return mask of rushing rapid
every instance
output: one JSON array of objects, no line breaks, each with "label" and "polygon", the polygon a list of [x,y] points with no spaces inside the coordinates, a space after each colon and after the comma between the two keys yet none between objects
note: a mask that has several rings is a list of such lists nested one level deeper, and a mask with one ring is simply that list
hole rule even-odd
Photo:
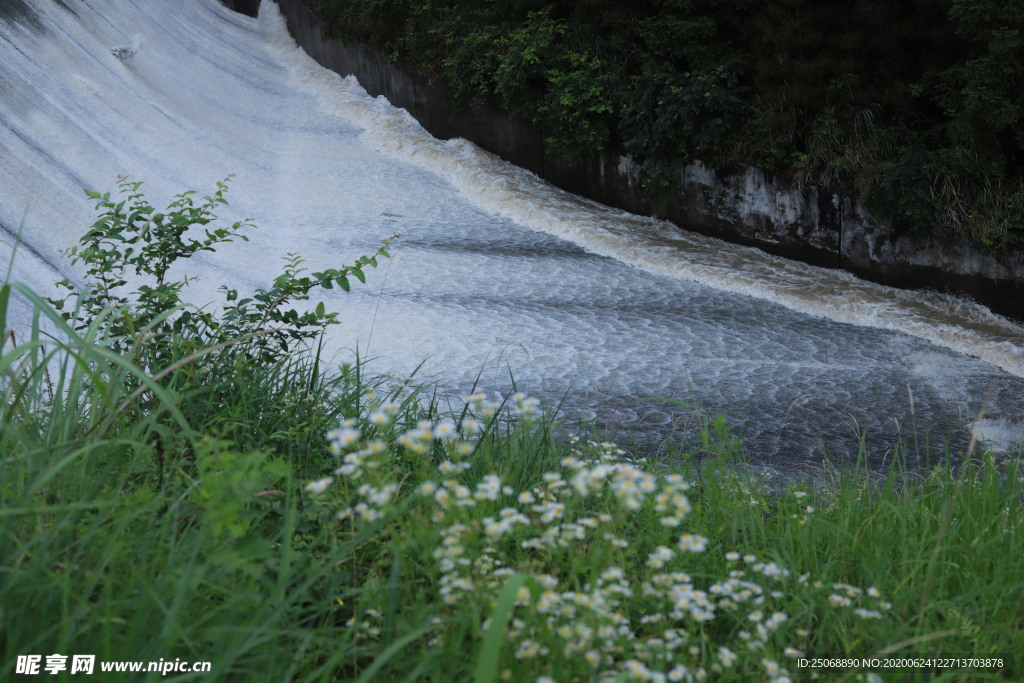
[{"label": "rushing rapid", "polygon": [[251,241],[232,243],[187,265],[190,299],[199,306],[218,300],[222,283],[243,291],[270,284],[288,253],[301,253],[310,269],[343,266],[399,232],[395,256],[349,294],[327,292],[324,302],[342,314],[343,325],[330,329],[330,349],[338,363],[350,359],[357,348],[375,370],[407,375],[422,363],[420,377],[437,379],[457,396],[474,385],[497,392],[515,384],[554,403],[565,397],[564,416],[616,428],[618,439],[649,449],[668,438],[690,439],[701,415],[725,414],[743,435],[744,449],[753,461],[782,471],[856,453],[863,435],[869,460],[880,468],[897,438],[918,435],[912,457],[922,459],[976,436],[1003,450],[1018,450],[1024,426],[1024,328],[975,304],[939,294],[897,290],[690,233],[662,221],[628,214],[563,192],[462,140],[431,138],[406,112],[365,93],[355,80],[323,70],[295,46],[274,3],[264,0],[258,20],[235,14],[213,0],[79,0],[10,0],[0,8],[0,259],[13,262],[11,277],[52,296],[56,279],[81,276],[61,255],[96,218],[83,189],[116,192],[117,175],[139,180],[157,208],[185,189],[210,193],[217,181],[234,174],[221,220],[255,219]]}]

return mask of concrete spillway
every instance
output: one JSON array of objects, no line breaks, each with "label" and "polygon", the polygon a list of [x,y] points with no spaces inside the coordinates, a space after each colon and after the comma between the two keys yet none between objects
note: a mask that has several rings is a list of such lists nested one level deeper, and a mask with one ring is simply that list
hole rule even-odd
[{"label": "concrete spillway", "polygon": [[566,194],[461,140],[435,141],[404,112],[365,94],[356,82],[323,70],[295,47],[273,2],[265,2],[257,19],[233,13],[214,0],[40,2],[7,4],[0,14],[0,254],[5,264],[20,233],[12,276],[49,295],[56,279],[81,277],[58,252],[74,244],[96,216],[82,189],[114,190],[119,173],[141,181],[158,208],[187,188],[210,193],[216,181],[234,173],[223,221],[252,217],[258,226],[249,243],[237,242],[195,260],[182,271],[200,278],[187,293],[199,305],[216,300],[221,283],[243,291],[270,284],[288,253],[302,253],[311,269],[347,264],[393,233],[402,233],[393,261],[370,273],[367,285],[324,297],[327,306],[342,313],[343,325],[331,330],[330,349],[340,363],[358,347],[375,370],[408,373],[418,366],[459,395],[479,376],[482,389],[507,390],[512,375],[520,388],[553,400],[566,396],[565,416],[618,426],[639,446],[692,435],[691,411],[651,397],[674,398],[711,414],[724,413],[743,432],[745,449],[753,461],[783,470],[855,453],[866,432],[868,457],[879,467],[896,437],[928,429],[940,451],[944,437],[965,445],[986,394],[992,396],[980,432],[1002,448],[1017,448],[1024,419],[1024,329],[973,304],[943,296],[895,290],[695,235]]}]

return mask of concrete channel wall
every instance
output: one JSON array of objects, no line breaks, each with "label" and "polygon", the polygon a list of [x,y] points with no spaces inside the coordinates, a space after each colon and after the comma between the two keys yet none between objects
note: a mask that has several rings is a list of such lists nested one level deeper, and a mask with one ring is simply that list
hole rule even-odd
[{"label": "concrete channel wall", "polygon": [[[385,55],[364,44],[346,44],[326,37],[324,23],[304,0],[276,0],[297,43],[322,65],[343,75],[354,75],[372,96],[385,95],[393,105],[407,109],[433,136],[444,139],[463,137],[568,191],[636,213],[666,218],[686,229],[763,249],[767,252],[828,267],[844,269],[866,279],[900,287],[933,289],[967,295],[1006,315],[1024,320],[1024,250],[1006,251],[985,250],[962,242],[899,234],[870,215],[854,197],[813,187],[799,187],[787,178],[741,164],[714,170],[697,163],[680,166],[678,191],[673,198],[654,206],[644,198],[640,183],[641,169],[630,157],[609,150],[588,164],[576,165],[566,163],[548,150],[543,131],[526,122],[513,119],[493,101],[467,111],[453,106],[445,79],[404,64],[392,64]],[[245,12],[255,0],[224,0],[228,6]]]}]

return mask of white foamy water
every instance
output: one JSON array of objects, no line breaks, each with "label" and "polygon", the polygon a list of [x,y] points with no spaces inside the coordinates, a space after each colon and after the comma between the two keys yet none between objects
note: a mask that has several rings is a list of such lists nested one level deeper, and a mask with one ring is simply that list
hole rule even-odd
[{"label": "white foamy water", "polygon": [[[938,295],[896,290],[682,231],[664,222],[627,214],[563,192],[461,140],[440,141],[428,136],[408,114],[366,94],[355,80],[324,71],[293,44],[274,3],[265,2],[258,21],[230,12],[215,1],[85,0],[74,2],[11,2],[0,11],[0,216],[0,258],[6,264],[16,232],[23,234],[13,276],[50,295],[53,280],[77,273],[58,253],[74,243],[96,217],[82,188],[114,191],[118,173],[141,181],[158,208],[187,188],[209,193],[217,180],[234,173],[223,221],[252,217],[260,229],[184,268],[201,279],[188,294],[199,305],[216,299],[221,283],[245,291],[271,283],[287,253],[301,253],[312,269],[345,265],[396,231],[402,234],[393,258],[349,294],[332,293],[324,299],[345,321],[331,330],[332,354],[345,361],[357,346],[377,369],[407,373],[423,362],[422,374],[464,392],[479,374],[484,388],[505,389],[511,372],[519,387],[555,400],[566,394],[566,414],[635,429],[637,443],[690,435],[694,422],[688,409],[649,399],[666,396],[729,417],[742,429],[750,456],[780,468],[856,451],[859,434],[868,433],[868,455],[878,464],[897,435],[928,430],[933,443],[965,443],[987,392],[993,396],[980,428],[1005,449],[1019,443],[1024,413],[1024,329],[973,304]],[[120,60],[112,51],[123,47],[134,53]]]}]

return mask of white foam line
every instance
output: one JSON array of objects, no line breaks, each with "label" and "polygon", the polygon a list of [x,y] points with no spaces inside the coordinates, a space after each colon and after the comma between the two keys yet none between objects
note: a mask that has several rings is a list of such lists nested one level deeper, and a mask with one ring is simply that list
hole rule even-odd
[{"label": "white foam line", "polygon": [[373,148],[446,178],[472,205],[530,228],[573,242],[593,253],[615,259],[648,272],[771,301],[795,311],[840,322],[905,333],[988,362],[1016,376],[1024,377],[1024,328],[976,303],[937,293],[892,288],[859,279],[847,272],[817,267],[766,254],[759,250],[684,231],[669,222],[630,214],[565,192],[462,139],[442,141],[431,136],[404,110],[393,107],[384,97],[371,98],[352,76],[345,78],[316,64],[291,38],[276,3],[266,0],[261,5],[259,26],[298,80],[316,94],[324,110],[364,129],[361,139]]}]

